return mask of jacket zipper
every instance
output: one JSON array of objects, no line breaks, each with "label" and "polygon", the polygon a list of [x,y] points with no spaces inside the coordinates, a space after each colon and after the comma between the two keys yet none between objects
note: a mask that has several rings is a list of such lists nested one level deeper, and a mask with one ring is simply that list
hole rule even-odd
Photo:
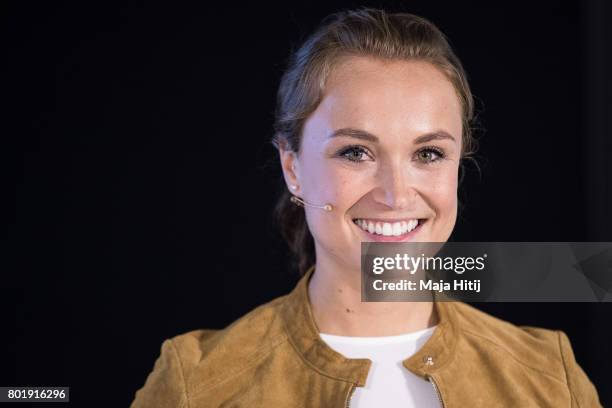
[{"label": "jacket zipper", "polygon": [[428,379],[432,385],[437,396],[439,401],[440,405],[441,408],[444,408],[444,403],[440,392],[432,376],[427,376]]},{"label": "jacket zipper", "polygon": [[352,394],[356,388],[354,384],[351,384],[351,389],[350,387],[349,392],[346,399],[345,408],[350,408],[350,401]]}]

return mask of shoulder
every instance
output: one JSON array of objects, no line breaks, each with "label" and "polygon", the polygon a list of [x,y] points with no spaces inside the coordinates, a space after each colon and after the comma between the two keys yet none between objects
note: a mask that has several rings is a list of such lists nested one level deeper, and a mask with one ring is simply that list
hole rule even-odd
[{"label": "shoulder", "polygon": [[562,330],[554,330],[531,326],[519,326],[491,315],[465,303],[459,302],[454,302],[455,318],[462,338],[473,349],[483,353],[496,353],[521,365],[526,369],[551,377],[566,384],[571,394],[573,401],[573,406],[600,406],[597,393],[594,386],[576,360],[568,337]]},{"label": "shoulder", "polygon": [[223,371],[227,372],[235,365],[243,365],[270,351],[277,345],[286,341],[287,337],[278,311],[285,296],[281,296],[257,307],[233,322],[224,329],[218,330],[198,329],[178,335],[170,339],[180,357],[185,369],[201,367],[205,365],[212,366],[222,363]]},{"label": "shoulder", "polygon": [[476,339],[487,343],[516,356],[522,360],[528,360],[538,363],[542,363],[541,359],[552,360],[561,363],[560,337],[561,331],[531,326],[520,326],[496,317],[465,303],[455,302],[455,308],[458,329],[465,337]]},{"label": "shoulder", "polygon": [[212,386],[236,375],[247,367],[254,365],[280,345],[287,341],[287,336],[283,327],[278,311],[285,296],[281,296],[257,307],[236,320],[225,328],[220,330],[208,329],[198,329],[179,334],[163,341],[159,356],[143,387],[136,392],[132,408],[165,406],[180,407],[186,406],[189,394]]}]

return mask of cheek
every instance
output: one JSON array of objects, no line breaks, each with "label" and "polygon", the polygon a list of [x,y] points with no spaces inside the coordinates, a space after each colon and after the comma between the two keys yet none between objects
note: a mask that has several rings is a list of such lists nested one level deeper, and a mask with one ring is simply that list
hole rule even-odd
[{"label": "cheek", "polygon": [[339,211],[334,211],[333,214],[342,214],[352,205],[356,202],[359,195],[359,186],[364,184],[359,182],[359,178],[355,176],[355,171],[352,172],[340,165],[329,160],[317,160],[309,164],[309,169],[316,169],[308,172],[307,191],[309,197],[318,204],[331,203]]},{"label": "cheek", "polygon": [[334,189],[330,193],[336,203],[337,207],[341,210],[340,213],[343,213],[350,209],[363,195],[366,192],[361,190],[367,189],[365,180],[354,173],[350,173],[345,171],[337,170],[329,180],[329,182],[334,184]]},{"label": "cheek", "polygon": [[458,175],[458,169],[453,168],[446,172],[440,174],[435,183],[432,183],[433,187],[431,196],[432,204],[436,207],[439,217],[445,219],[449,218],[452,220],[456,219],[458,200],[457,202]]},{"label": "cheek", "polygon": [[333,243],[346,234],[345,229],[349,228],[345,221],[345,215],[348,209],[358,200],[359,194],[357,188],[359,184],[345,168],[320,160],[315,163],[309,163],[309,169],[316,169],[307,172],[308,178],[305,182],[305,195],[316,205],[332,204],[335,208],[331,213],[318,209],[309,207],[305,208],[307,221],[312,234],[319,243],[333,252]]}]

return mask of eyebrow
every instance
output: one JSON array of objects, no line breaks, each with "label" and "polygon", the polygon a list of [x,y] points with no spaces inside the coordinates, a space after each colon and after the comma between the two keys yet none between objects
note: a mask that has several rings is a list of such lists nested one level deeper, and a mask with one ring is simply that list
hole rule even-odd
[{"label": "eyebrow", "polygon": [[[340,136],[350,137],[375,143],[379,142],[379,138],[373,134],[364,130],[349,128],[343,128],[333,131],[327,138],[341,137]],[[418,137],[415,139],[414,144],[422,144],[434,140],[444,140],[446,139],[456,141],[454,137],[445,131],[439,129],[439,131],[428,133]]]}]

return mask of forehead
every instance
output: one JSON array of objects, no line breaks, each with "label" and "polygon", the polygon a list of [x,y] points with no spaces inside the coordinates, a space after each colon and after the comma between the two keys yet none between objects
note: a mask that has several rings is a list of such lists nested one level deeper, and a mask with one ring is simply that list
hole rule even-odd
[{"label": "forehead", "polygon": [[306,128],[311,124],[329,131],[348,126],[364,129],[380,136],[387,135],[419,136],[419,134],[438,130],[444,130],[460,139],[462,123],[460,102],[453,85],[439,69],[430,63],[422,61],[391,61],[375,59],[368,57],[344,57],[334,65],[326,82],[322,101],[306,124]]}]

